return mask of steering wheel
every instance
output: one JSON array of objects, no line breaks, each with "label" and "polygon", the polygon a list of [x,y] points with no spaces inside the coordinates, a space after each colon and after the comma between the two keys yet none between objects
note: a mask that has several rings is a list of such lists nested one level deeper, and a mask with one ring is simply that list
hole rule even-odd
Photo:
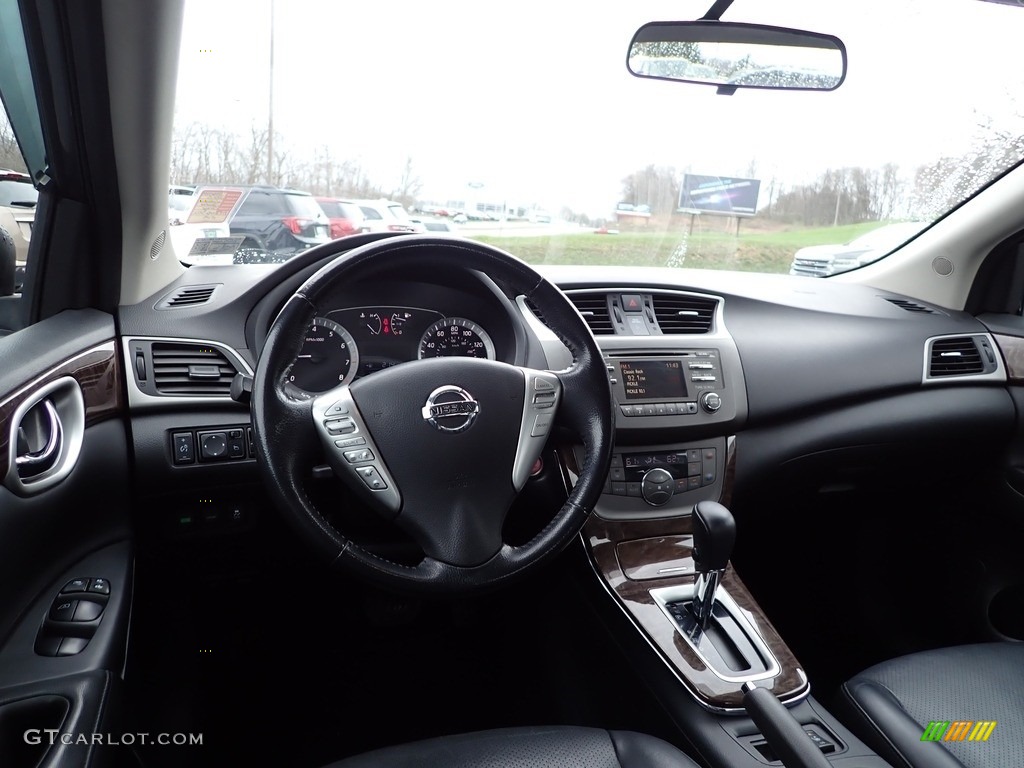
[{"label": "steering wheel", "polygon": [[[480,243],[427,236],[404,236],[374,242],[340,255],[311,276],[286,303],[270,329],[255,372],[252,395],[253,424],[258,463],[275,503],[303,537],[335,566],[387,586],[427,592],[462,592],[492,587],[552,558],[578,533],[601,493],[611,457],[615,416],[603,355],[585,321],[561,292],[522,261],[502,251]],[[537,305],[548,325],[573,354],[573,364],[563,371],[551,372],[469,357],[444,357],[412,361],[384,369],[306,400],[296,396],[284,382],[322,299],[333,286],[352,283],[386,267],[390,271],[427,263],[441,275],[446,270],[477,270]],[[501,540],[504,519],[556,425],[571,429],[585,450],[579,477],[563,506],[531,541],[514,547]],[[390,561],[349,539],[321,513],[302,484],[323,453],[338,476],[376,512],[405,530],[423,550],[424,558],[415,566]]]}]

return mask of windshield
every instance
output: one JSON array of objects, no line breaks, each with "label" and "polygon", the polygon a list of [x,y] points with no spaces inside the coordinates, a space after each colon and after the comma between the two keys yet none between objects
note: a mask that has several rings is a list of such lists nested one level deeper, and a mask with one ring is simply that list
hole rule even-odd
[{"label": "windshield", "polygon": [[[648,21],[697,19],[711,1],[672,0],[608,5],[524,1],[513,6],[454,0],[443,9],[424,3],[342,4],[321,0],[188,0],[182,43],[171,168],[173,184],[263,184],[358,201],[367,220],[381,219],[389,205],[401,206],[423,223],[449,223],[461,235],[495,244],[530,262],[727,269],[828,276],[882,258],[1024,157],[1024,69],[1019,62],[1019,40],[1024,39],[1024,6],[975,0],[870,0],[854,3],[822,3],[818,0],[734,1],[724,19],[808,29],[842,38],[849,54],[846,81],[832,92],[739,89],[732,95],[718,95],[714,87],[639,79],[626,71],[626,55],[633,32]],[[908,225],[881,235],[865,258],[837,258],[829,254],[893,223]],[[343,89],[319,72],[346,72]],[[310,98],[311,76],[330,97]],[[331,236],[351,236],[339,226]]]}]

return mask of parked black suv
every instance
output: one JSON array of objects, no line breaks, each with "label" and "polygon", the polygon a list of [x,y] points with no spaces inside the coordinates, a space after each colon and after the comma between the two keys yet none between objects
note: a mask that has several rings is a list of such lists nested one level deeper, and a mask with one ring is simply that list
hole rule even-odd
[{"label": "parked black suv", "polygon": [[249,263],[284,260],[302,250],[331,240],[329,219],[312,196],[305,192],[268,186],[251,186],[238,211],[229,222],[231,236],[245,236],[238,260]]}]

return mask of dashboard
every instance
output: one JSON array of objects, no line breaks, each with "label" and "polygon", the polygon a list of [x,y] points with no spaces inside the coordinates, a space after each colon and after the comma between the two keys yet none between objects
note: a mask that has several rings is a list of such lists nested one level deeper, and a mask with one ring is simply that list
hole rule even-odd
[{"label": "dashboard", "polygon": [[[753,494],[788,477],[826,477],[830,462],[840,465],[851,455],[883,474],[902,455],[927,452],[944,441],[1003,432],[1014,422],[1015,409],[1006,388],[1007,372],[991,332],[974,317],[867,287],[798,277],[679,270],[565,266],[540,268],[543,274],[566,293],[593,330],[603,352],[617,411],[615,460],[597,513],[610,519],[669,517],[687,513],[698,500],[719,497],[728,486]],[[183,479],[212,487],[259,483],[251,450],[204,458],[201,439],[217,433],[229,444],[248,423],[247,407],[230,399],[231,382],[237,372],[251,376],[273,319],[300,285],[337,253],[338,244],[301,255],[276,268],[252,265],[193,267],[169,290],[120,312],[139,476],[152,494],[180,488]],[[555,371],[571,364],[571,354],[527,304],[478,271],[436,268],[426,257],[420,267],[381,271],[357,284],[334,286],[320,302],[287,377],[295,395],[309,396],[413,360],[436,356],[476,357]],[[933,365],[959,346],[979,356],[981,368],[934,375]],[[194,460],[176,463],[176,440],[192,439]],[[185,352],[183,381],[175,381],[164,361]],[[644,474],[655,468],[663,481],[645,491]],[[176,302],[199,291],[205,298],[198,304]],[[816,476],[801,471],[814,462]]]}]

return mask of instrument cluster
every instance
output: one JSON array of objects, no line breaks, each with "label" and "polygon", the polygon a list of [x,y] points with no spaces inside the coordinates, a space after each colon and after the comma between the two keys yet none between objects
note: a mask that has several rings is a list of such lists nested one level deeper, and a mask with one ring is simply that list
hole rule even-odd
[{"label": "instrument cluster", "polygon": [[333,310],[315,318],[306,331],[301,350],[285,374],[287,386],[298,394],[317,394],[382,369],[412,360],[446,356],[459,356],[495,359],[495,345],[488,331],[467,317],[449,316],[432,309],[404,306],[365,306]]}]

